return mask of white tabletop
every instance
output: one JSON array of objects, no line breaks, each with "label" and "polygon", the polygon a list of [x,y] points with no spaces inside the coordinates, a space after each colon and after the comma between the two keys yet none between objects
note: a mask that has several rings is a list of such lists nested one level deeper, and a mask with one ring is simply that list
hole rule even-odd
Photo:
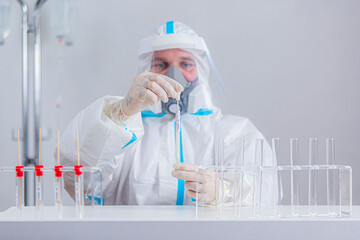
[{"label": "white tabletop", "polygon": [[23,211],[23,217],[19,220],[17,209],[12,207],[0,214],[0,239],[16,239],[20,238],[33,239],[82,239],[86,236],[86,239],[111,239],[115,237],[123,237],[120,239],[183,239],[187,237],[191,239],[214,239],[222,238],[227,239],[257,239],[261,238],[278,239],[360,239],[360,206],[354,206],[352,216],[348,218],[272,218],[268,217],[258,218],[247,217],[243,218],[227,218],[221,219],[214,217],[196,219],[195,206],[119,206],[85,207],[84,219],[78,219],[75,215],[74,207],[64,207],[63,219],[58,219],[55,207],[45,207],[42,219],[36,218],[34,207],[25,207]]}]

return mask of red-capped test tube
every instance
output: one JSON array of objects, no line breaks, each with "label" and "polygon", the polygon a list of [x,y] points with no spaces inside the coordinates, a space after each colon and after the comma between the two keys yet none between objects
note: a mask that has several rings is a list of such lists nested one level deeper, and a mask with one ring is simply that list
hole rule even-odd
[{"label": "red-capped test tube", "polygon": [[76,165],[74,166],[75,186],[75,195],[76,209],[76,213],[79,218],[81,218],[83,217],[84,207],[84,198],[83,179],[83,175],[82,170],[83,166],[81,165]]},{"label": "red-capped test tube", "polygon": [[36,181],[35,188],[35,193],[36,191],[35,198],[35,203],[36,215],[37,217],[41,217],[43,213],[43,173],[42,168],[45,166],[41,165],[35,165],[35,179],[36,177],[35,183]]},{"label": "red-capped test tube", "polygon": [[16,204],[20,218],[22,215],[22,211],[24,207],[24,174],[23,170],[24,166],[16,166],[15,170],[16,172]]},{"label": "red-capped test tube", "polygon": [[59,165],[58,165],[54,167],[55,176],[54,187],[54,196],[55,206],[57,207],[58,217],[60,218],[62,217],[63,205],[63,170],[62,172],[63,166]]}]

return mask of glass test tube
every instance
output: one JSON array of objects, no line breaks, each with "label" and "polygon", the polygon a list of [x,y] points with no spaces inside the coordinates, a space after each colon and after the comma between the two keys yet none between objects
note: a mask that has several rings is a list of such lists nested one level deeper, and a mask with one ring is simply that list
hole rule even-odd
[{"label": "glass test tube", "polygon": [[311,168],[309,171],[309,190],[308,201],[310,209],[310,215],[316,215],[317,197],[317,176],[318,174],[316,168],[318,164],[318,139],[314,138],[311,138],[309,142],[309,165]]},{"label": "glass test tube", "polygon": [[63,183],[63,177],[62,166],[55,166],[54,171],[55,171],[54,188],[54,200],[56,208],[57,208],[58,218],[61,218],[63,213]]},{"label": "glass test tube", "polygon": [[16,184],[16,191],[15,195],[16,197],[16,204],[18,212],[18,217],[22,219],[22,215],[24,206],[24,172],[21,170],[25,167],[21,166],[16,166],[16,180],[15,178]]},{"label": "glass test tube", "polygon": [[337,174],[339,174],[338,179],[339,177],[339,181],[337,184],[339,189],[338,191],[339,203],[339,207],[338,216],[343,217],[350,217],[352,214],[352,171],[351,167],[346,166],[342,166],[337,170]]},{"label": "glass test tube", "polygon": [[236,165],[235,173],[235,177],[234,198],[234,216],[242,217],[242,208],[243,188],[244,168],[244,139],[238,139],[237,142],[237,146],[239,146],[238,151],[237,157],[235,165]]},{"label": "glass test tube", "polygon": [[[291,200],[292,214],[293,216],[297,216],[299,215],[300,195],[299,190],[300,192],[300,179],[299,174],[300,174],[299,170],[291,170]],[[300,165],[299,164],[299,142],[298,138],[291,138],[290,141],[290,164],[292,167]]]},{"label": "glass test tube", "polygon": [[84,209],[84,195],[83,182],[82,165],[75,165],[74,172],[75,172],[74,179],[75,195],[76,209],[76,213],[77,217],[81,218],[83,217]]},{"label": "glass test tube", "polygon": [[35,165],[35,207],[36,217],[40,218],[41,217],[43,216],[43,172],[40,170],[44,167],[41,165]]},{"label": "glass test tube", "polygon": [[90,180],[91,192],[91,206],[93,207],[97,205],[103,205],[102,202],[102,184],[101,186],[102,180],[102,176],[100,171],[98,170],[92,169],[91,172]]},{"label": "glass test tube", "polygon": [[273,174],[273,216],[277,216],[278,215],[277,211],[277,207],[279,203],[280,199],[281,187],[281,183],[276,166],[280,164],[280,139],[278,138],[273,138],[272,141],[272,151],[273,157],[272,155],[273,162],[272,160]]},{"label": "glass test tube", "polygon": [[180,144],[181,146],[180,139],[181,123],[180,116],[180,112],[179,99],[175,100],[177,101],[176,110],[176,114],[175,119],[176,117],[175,124],[176,125],[175,128],[176,128],[175,135],[176,135],[175,137],[176,159],[176,163],[180,163],[181,161],[181,153]]},{"label": "glass test tube", "polygon": [[224,200],[222,195],[224,194],[223,192],[224,172],[224,140],[222,139],[218,139],[216,149],[217,147],[217,154],[215,159],[216,171],[216,175],[217,175],[216,179],[215,190],[217,198],[216,199],[216,208],[217,216],[220,217],[222,216],[223,206],[223,200]]},{"label": "glass test tube", "polygon": [[[335,213],[336,198],[335,187],[335,169],[328,169],[327,172],[327,204],[329,207],[330,213],[333,214]],[[335,164],[335,139],[333,138],[327,138],[326,141],[326,165],[328,165],[328,167],[334,166]]]},{"label": "glass test tube", "polygon": [[218,216],[218,204],[219,198],[218,200],[219,194],[219,190],[218,186],[219,182],[218,178],[218,174],[219,168],[218,170],[219,164],[219,145],[220,139],[216,139],[215,142],[215,155],[214,159],[215,171],[216,176],[215,181],[215,194],[216,198],[215,203],[216,213]]},{"label": "glass test tube", "polygon": [[201,200],[200,201],[199,195],[200,197],[199,192],[199,172],[202,170],[198,168],[196,172],[196,199],[195,203],[196,209],[195,207],[196,211],[196,219],[200,218],[199,217],[199,207],[204,205],[199,204]]},{"label": "glass test tube", "polygon": [[225,152],[224,145],[224,141],[223,139],[220,145],[221,146],[220,157],[220,167],[221,165],[220,172],[220,189],[221,197],[220,195],[221,205],[221,215],[223,214],[224,200],[225,191],[224,186],[224,150]]},{"label": "glass test tube", "polygon": [[254,165],[253,182],[252,211],[252,215],[257,218],[260,214],[261,203],[262,185],[262,177],[263,157],[263,139],[256,139],[255,152],[255,160]]}]

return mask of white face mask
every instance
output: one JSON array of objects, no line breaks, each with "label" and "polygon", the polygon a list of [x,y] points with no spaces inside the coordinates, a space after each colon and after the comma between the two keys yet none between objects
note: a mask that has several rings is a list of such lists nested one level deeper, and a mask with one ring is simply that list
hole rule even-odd
[{"label": "white face mask", "polygon": [[[186,80],[179,68],[176,66],[171,66],[165,75],[175,80],[180,83],[184,87],[184,91],[181,93],[179,102],[180,112],[181,115],[187,113],[188,113],[189,101],[189,96],[192,91],[197,85],[198,81],[198,76],[194,81],[190,82],[186,81]],[[176,107],[177,103],[175,98],[169,98],[169,100],[167,103],[161,102],[162,108],[162,112],[164,112],[175,115],[176,111]]]}]

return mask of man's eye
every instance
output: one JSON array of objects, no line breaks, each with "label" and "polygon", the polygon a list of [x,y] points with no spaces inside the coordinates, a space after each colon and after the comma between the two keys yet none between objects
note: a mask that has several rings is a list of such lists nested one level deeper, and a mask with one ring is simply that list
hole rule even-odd
[{"label": "man's eye", "polygon": [[160,69],[166,69],[167,68],[167,64],[165,63],[155,63],[154,66],[155,68]]},{"label": "man's eye", "polygon": [[181,65],[181,67],[187,70],[189,70],[193,69],[195,65],[192,63],[186,62],[182,62]]}]

